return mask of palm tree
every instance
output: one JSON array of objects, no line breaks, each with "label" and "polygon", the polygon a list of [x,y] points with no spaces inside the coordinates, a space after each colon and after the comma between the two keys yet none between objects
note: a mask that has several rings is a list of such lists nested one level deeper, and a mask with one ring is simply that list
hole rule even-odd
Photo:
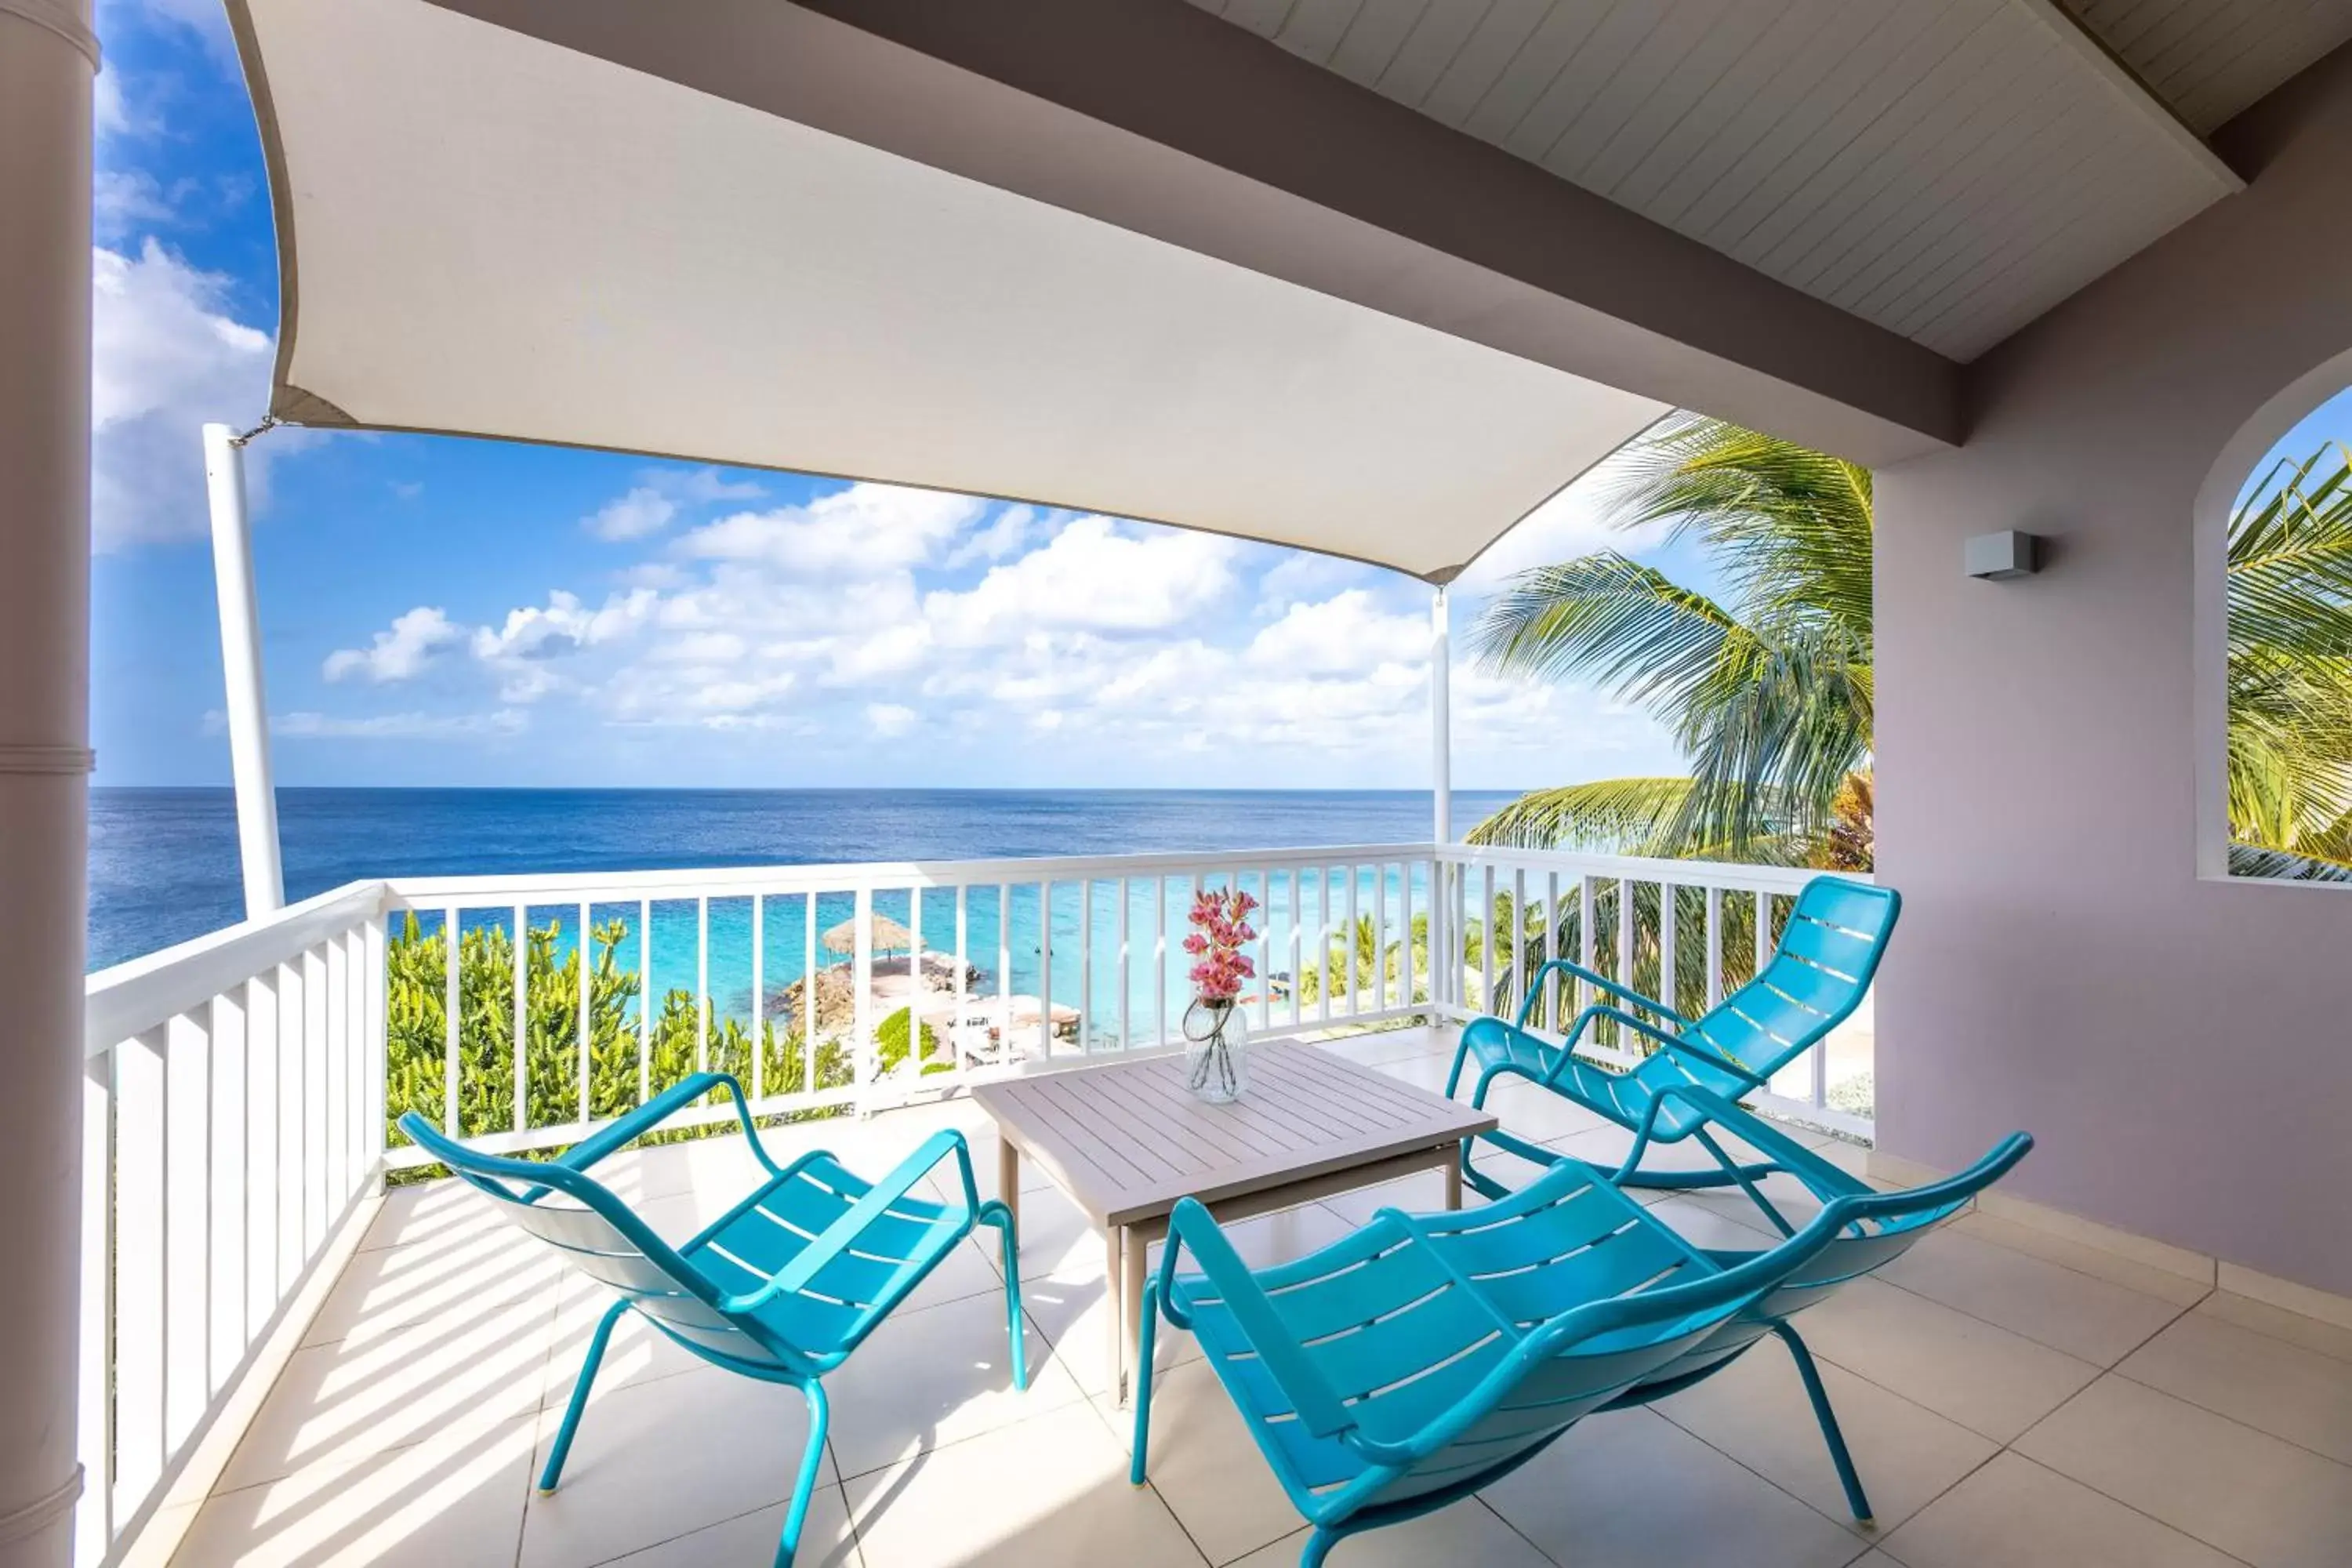
[{"label": "palm tree", "polygon": [[1871,476],[1866,468],[1721,422],[1685,416],[1640,440],[1621,456],[1613,522],[1622,529],[1664,523],[1671,538],[1695,537],[1709,550],[1736,593],[1734,608],[1612,550],[1521,573],[1490,604],[1470,636],[1471,649],[1492,670],[1554,679],[1585,679],[1647,708],[1668,726],[1692,763],[1688,777],[1617,779],[1531,793],[1490,817],[1471,834],[1474,842],[1529,846],[1592,845],[1641,853],[1801,863],[1825,858],[1848,782],[1868,767],[1873,723]]},{"label": "palm tree", "polygon": [[[1872,477],[1863,468],[1719,421],[1682,416],[1622,455],[1613,522],[1622,529],[1665,523],[1669,539],[1696,539],[1733,589],[1727,605],[1611,550],[1519,574],[1489,605],[1471,634],[1471,647],[1488,668],[1515,675],[1587,679],[1658,716],[1692,762],[1687,777],[1615,779],[1531,793],[1495,814],[1471,833],[1473,842],[1545,847],[1574,844],[1634,853],[1868,869],[1873,855]],[[2352,878],[2352,451],[2333,444],[2302,463],[2281,462],[2254,487],[2231,518],[2229,545],[2229,800],[2234,869],[2253,874]]]}]

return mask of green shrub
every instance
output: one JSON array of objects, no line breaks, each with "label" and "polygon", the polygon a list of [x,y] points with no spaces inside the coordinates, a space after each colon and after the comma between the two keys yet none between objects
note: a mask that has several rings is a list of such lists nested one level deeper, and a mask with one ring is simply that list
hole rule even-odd
[{"label": "green shrub", "polygon": [[[642,1074],[637,1018],[638,976],[616,963],[616,952],[628,936],[627,921],[617,920],[590,928],[587,979],[587,1120],[602,1122],[625,1113],[696,1070],[698,1001],[688,989],[669,989],[644,1032]],[[386,942],[387,1136],[394,1148],[406,1142],[396,1119],[414,1109],[438,1127],[446,1115],[447,933],[424,932],[412,912]],[[515,959],[512,934],[501,926],[462,931],[458,943],[457,1134],[471,1137],[515,1127]],[[581,1121],[580,1057],[583,952],[579,945],[557,963],[562,921],[527,928],[524,1068],[525,1128],[566,1125]],[[809,1052],[797,1027],[778,1035],[773,1019],[761,1026],[761,1089],[769,1095],[848,1087],[855,1078],[844,1044],[825,1038]],[[710,1020],[705,1053],[709,1070],[732,1073],[752,1089],[751,1031],[738,1019]],[[835,1114],[829,1110],[787,1113],[768,1121],[799,1121]],[[698,1128],[660,1137],[699,1136]]]},{"label": "green shrub", "polygon": [[[876,1029],[877,1061],[880,1072],[886,1075],[896,1071],[908,1057],[912,1022],[911,1007],[902,1007],[887,1016]],[[940,1057],[940,1042],[934,1029],[927,1023],[920,1026],[919,1072],[925,1075],[952,1070],[953,1062]]]}]

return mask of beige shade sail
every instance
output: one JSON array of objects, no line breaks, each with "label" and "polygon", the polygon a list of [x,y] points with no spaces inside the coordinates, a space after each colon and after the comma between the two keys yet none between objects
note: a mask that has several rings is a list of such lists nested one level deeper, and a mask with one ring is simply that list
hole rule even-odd
[{"label": "beige shade sail", "polygon": [[467,434],[903,483],[1177,524],[1347,556],[1444,582],[1524,515],[1664,412],[1662,405],[1522,358],[419,0],[230,0],[272,170],[286,302],[271,411],[291,423]]}]

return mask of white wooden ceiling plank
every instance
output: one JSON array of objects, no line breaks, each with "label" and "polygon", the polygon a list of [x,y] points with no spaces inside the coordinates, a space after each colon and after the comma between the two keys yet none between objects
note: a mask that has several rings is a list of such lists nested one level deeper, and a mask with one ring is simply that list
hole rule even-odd
[{"label": "white wooden ceiling plank", "polygon": [[2114,169],[2134,139],[2133,131],[2112,113],[2095,121],[2072,149],[2004,183],[1971,222],[1953,232],[1923,266],[1915,266],[1864,301],[1861,309],[1873,320],[1899,332],[1924,315],[1957,279],[2042,231],[2041,226],[2052,215],[2098,197],[2098,178]]},{"label": "white wooden ceiling plank", "polygon": [[1825,212],[1815,235],[1798,230],[1769,259],[1776,276],[1809,291],[1827,291],[1893,239],[1963,194],[1969,171],[2022,140],[2059,112],[2062,101],[2051,92],[2066,67],[2063,54],[2046,50],[2027,57],[2023,67],[1973,84],[1921,123],[1908,140],[1884,152],[1846,194],[1851,203],[1832,222]]},{"label": "white wooden ceiling plank", "polygon": [[1365,0],[1297,0],[1287,18],[1275,37],[1275,41],[1286,49],[1319,66],[1328,65],[1339,44],[1362,7]]},{"label": "white wooden ceiling plank", "polygon": [[1542,163],[1575,126],[1584,120],[1597,95],[1622,71],[1630,59],[1674,14],[1710,10],[1709,0],[1646,1],[1615,5],[1518,122],[1504,143],[1508,151]]},{"label": "white wooden ceiling plank", "polygon": [[2244,55],[2182,93],[2174,107],[2185,121],[2206,134],[2262,98],[2314,61],[2352,38],[2352,0],[2335,0],[2329,4],[2312,6],[2298,25],[2284,26],[2251,45]]},{"label": "white wooden ceiling plank", "polygon": [[1430,7],[1430,0],[1365,0],[1354,21],[1332,53],[1328,68],[1360,85],[1374,86],[1394,59],[1400,48]]},{"label": "white wooden ceiling plank", "polygon": [[1423,111],[1447,124],[1460,129],[1552,8],[1554,0],[1497,0],[1483,16],[1422,103]]},{"label": "white wooden ceiling plank", "polygon": [[1225,19],[1269,39],[1275,37],[1288,17],[1295,0],[1226,0],[1222,14]]},{"label": "white wooden ceiling plank", "polygon": [[2136,68],[2181,30],[2193,26],[2203,10],[2207,0],[2141,0],[2137,4],[2103,7],[2108,17],[2098,28],[2101,38]]},{"label": "white wooden ceiling plank", "polygon": [[2001,0],[1950,5],[1936,16],[1884,68],[1869,73],[1860,91],[1832,115],[1807,142],[1810,168],[1794,156],[1781,162],[1730,207],[1707,237],[1708,244],[1752,265],[1792,227],[1811,225],[1822,205],[1842,189],[1881,147],[1900,139],[1904,130],[1939,103],[1962,80],[1972,75],[1970,46],[1992,30]]},{"label": "white wooden ceiling plank", "polygon": [[[1855,0],[1834,0],[1832,5],[1807,15],[1813,25],[1793,48],[1776,50],[1769,72],[1750,83],[1732,113],[1709,125],[1706,139],[1641,207],[1649,216],[1684,229],[1683,216],[1717,187],[1718,183],[1791,112],[1799,109],[1895,8]],[[1767,44],[1788,41],[1769,36]]]},{"label": "white wooden ceiling plank", "polygon": [[[1622,83],[1633,107],[1620,118],[1612,107],[1596,112],[1601,121],[1617,120],[1616,128],[1580,158],[1571,161],[1564,145],[1548,166],[1600,194],[1617,199],[1620,182],[1689,119],[1695,109],[1725,89],[1727,78],[1748,57],[1760,36],[1782,16],[1775,8],[1737,0],[1727,0],[1727,9],[1698,28],[1696,41],[1680,56],[1671,53],[1676,41],[1664,28],[1610,90],[1614,95]],[[1696,21],[1702,15],[1692,5],[1681,9]]]},{"label": "white wooden ceiling plank", "polygon": [[2075,214],[2074,220],[2038,247],[2003,263],[1983,268],[1966,289],[1910,334],[1924,344],[1963,362],[1973,359],[2109,271],[2118,256],[2133,254],[2215,200],[2210,190],[2192,179],[2174,183],[2170,188],[2120,180],[2108,183],[2105,199]]},{"label": "white wooden ceiling plank", "polygon": [[1558,0],[1553,8],[1525,42],[1463,125],[1464,131],[1496,145],[1503,146],[1522,119],[1616,7],[1614,0]]},{"label": "white wooden ceiling plank", "polygon": [[1420,109],[1443,73],[1450,67],[1473,33],[1494,7],[1495,0],[1433,0],[1376,84],[1377,90],[1399,101]]},{"label": "white wooden ceiling plank", "polygon": [[1856,314],[1891,281],[1895,284],[1958,228],[1977,221],[1980,212],[1996,200],[2004,182],[2035,167],[2044,167],[2081,143],[2085,128],[2096,130],[2097,110],[2083,97],[2052,92],[2036,107],[2036,112],[2010,135],[2005,127],[1994,151],[1957,170],[1957,184],[1923,200],[1910,224],[1890,226],[1875,245],[1840,260],[1815,286],[1815,295]]},{"label": "white wooden ceiling plank", "polygon": [[2162,97],[2204,78],[2221,68],[2218,56],[2242,30],[2252,27],[2272,28],[2281,20],[2284,8],[2277,0],[2200,0],[2187,24],[2169,33],[2159,48],[2135,50],[2134,65],[2141,79]]},{"label": "white wooden ceiling plank", "polygon": [[1741,226],[1733,216],[1738,210],[1798,184],[1835,147],[1831,127],[1854,105],[1880,92],[1881,84],[1895,79],[1911,43],[1950,14],[1944,6],[1874,6],[1870,26],[1855,31],[1843,55],[1828,51],[1805,64],[1808,70],[1819,68],[1813,80],[1795,77],[1786,81],[1781,113],[1746,143],[1709,187],[1682,207],[1672,221],[1679,228],[1714,246]]}]

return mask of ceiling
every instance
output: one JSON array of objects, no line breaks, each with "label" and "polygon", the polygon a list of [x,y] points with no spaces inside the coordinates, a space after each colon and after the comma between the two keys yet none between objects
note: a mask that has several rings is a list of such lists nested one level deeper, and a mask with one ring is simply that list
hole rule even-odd
[{"label": "ceiling", "polygon": [[[1547,170],[1801,290],[1957,360],[1969,361],[2136,251],[2241,185],[2197,136],[2352,34],[2352,0],[2085,0],[2085,19],[2127,70],[2047,0],[1192,0],[1289,52]],[[2133,77],[2158,86],[2178,114]]]}]

